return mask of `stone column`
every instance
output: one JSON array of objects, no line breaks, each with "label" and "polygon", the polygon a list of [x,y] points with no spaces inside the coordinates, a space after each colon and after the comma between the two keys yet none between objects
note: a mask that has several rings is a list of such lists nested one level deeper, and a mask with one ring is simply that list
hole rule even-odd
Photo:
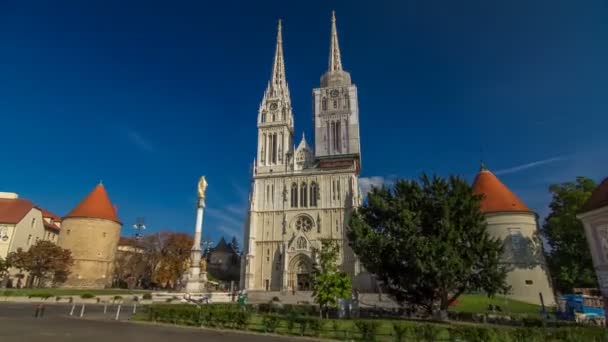
[{"label": "stone column", "polygon": [[207,184],[204,176],[200,178],[198,186],[198,191],[197,212],[196,216],[194,240],[191,252],[191,263],[187,278],[186,291],[188,292],[199,293],[204,291],[207,280],[206,273],[206,269],[201,270],[201,247],[202,227],[205,202],[205,193]]}]

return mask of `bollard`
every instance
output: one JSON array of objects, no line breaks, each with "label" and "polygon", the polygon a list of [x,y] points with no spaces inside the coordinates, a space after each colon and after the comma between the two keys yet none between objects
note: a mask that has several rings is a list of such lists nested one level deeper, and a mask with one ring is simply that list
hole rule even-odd
[{"label": "bollard", "polygon": [[73,303],[70,313],[70,315],[71,317],[74,313],[75,307],[76,305],[77,304]]},{"label": "bollard", "polygon": [[135,302],[133,305],[133,309],[132,314],[136,314],[136,309],[137,305]]},{"label": "bollard", "polygon": [[80,317],[83,317],[85,309],[85,305],[84,302],[81,308],[80,315]]},{"label": "bollard", "polygon": [[104,316],[107,312],[107,302],[104,302],[104,312],[103,310]]},{"label": "bollard", "polygon": [[121,308],[121,304],[119,304],[117,308],[116,317],[115,315],[115,320],[119,320],[119,317]]}]

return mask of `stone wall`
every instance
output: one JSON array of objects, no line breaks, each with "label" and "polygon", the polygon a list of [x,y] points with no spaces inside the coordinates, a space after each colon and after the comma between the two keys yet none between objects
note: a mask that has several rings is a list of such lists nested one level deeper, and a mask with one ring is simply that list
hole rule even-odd
[{"label": "stone wall", "polygon": [[76,218],[70,217],[63,220],[58,242],[59,246],[70,250],[75,261],[68,279],[63,285],[65,287],[76,287],[103,288],[111,285],[115,255],[120,234],[121,224],[110,220],[90,218]]}]

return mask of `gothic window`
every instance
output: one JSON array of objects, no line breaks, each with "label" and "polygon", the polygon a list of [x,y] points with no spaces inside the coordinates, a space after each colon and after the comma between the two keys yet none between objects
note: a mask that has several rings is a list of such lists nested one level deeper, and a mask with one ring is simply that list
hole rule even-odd
[{"label": "gothic window", "polygon": [[261,121],[262,123],[266,122],[266,112],[262,112],[262,116]]},{"label": "gothic window", "polygon": [[322,100],[322,110],[325,111],[327,110],[327,98],[324,97]]},{"label": "gothic window", "polygon": [[282,155],[283,137],[283,133],[280,133],[279,136],[279,143],[278,154],[278,158],[281,162],[282,160]]},{"label": "gothic window", "polygon": [[309,217],[305,216],[301,216],[296,220],[295,224],[295,228],[299,231],[309,232],[313,225],[312,221]]},{"label": "gothic window", "polygon": [[301,187],[300,191],[301,191],[300,198],[301,204],[300,202],[301,207],[307,207],[307,185],[304,181],[301,185]]},{"label": "gothic window", "polygon": [[316,207],[317,205],[318,191],[318,186],[316,182],[312,182],[310,188],[310,206],[312,207]]},{"label": "gothic window", "polygon": [[272,120],[273,122],[276,121],[276,113],[273,113],[272,116]]},{"label": "gothic window", "polygon": [[336,150],[339,151],[340,151],[340,147],[341,143],[340,138],[341,140],[341,123],[342,122],[338,121],[336,123],[336,135],[335,133],[336,139],[336,144],[335,142]]},{"label": "gothic window", "polygon": [[350,103],[348,95],[345,95],[344,102],[344,108],[349,109],[350,109]]},{"label": "gothic window", "polygon": [[337,109],[337,100],[333,100],[333,108],[336,109]]},{"label": "gothic window", "polygon": [[272,135],[272,163],[276,164],[277,160],[277,134],[275,133],[273,134]]},{"label": "gothic window", "polygon": [[332,121],[331,124],[331,138],[332,150],[334,150],[336,149],[335,138],[335,122]]},{"label": "gothic window", "polygon": [[340,186],[340,182],[339,178],[336,182],[337,189],[336,193],[337,191],[337,199],[340,200],[341,200]]},{"label": "gothic window", "polygon": [[299,237],[296,244],[297,249],[307,249],[307,242],[305,238],[303,237]]},{"label": "gothic window", "polygon": [[274,184],[272,184],[271,187],[271,203],[274,203]]},{"label": "gothic window", "polygon": [[332,197],[334,201],[336,198],[336,191],[335,180],[332,180]]},{"label": "gothic window", "polygon": [[298,187],[296,183],[295,182],[292,184],[291,191],[291,207],[296,208],[298,207]]}]

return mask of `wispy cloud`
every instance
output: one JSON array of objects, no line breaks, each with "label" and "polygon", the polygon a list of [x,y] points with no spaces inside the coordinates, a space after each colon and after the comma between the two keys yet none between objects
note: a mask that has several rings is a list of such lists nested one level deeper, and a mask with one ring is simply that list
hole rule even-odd
[{"label": "wispy cloud", "polygon": [[495,171],[495,175],[500,175],[516,173],[522,171],[533,168],[543,165],[560,161],[566,160],[568,158],[565,156],[560,156],[531,162],[500,170]]},{"label": "wispy cloud", "polygon": [[369,177],[363,177],[359,178],[358,183],[359,181],[359,188],[364,198],[370,190],[374,187],[380,187],[385,184],[389,185],[393,182],[392,178],[386,178],[382,176],[373,176]]},{"label": "wispy cloud", "polygon": [[228,209],[221,209],[209,208],[205,210],[207,214],[220,222],[224,225],[229,226],[235,229],[239,229],[243,225],[243,221],[241,217],[229,213]]},{"label": "wispy cloud", "polygon": [[146,152],[153,152],[156,150],[155,149],[152,143],[141,135],[140,133],[134,130],[128,130],[127,133],[128,138],[130,139],[132,143],[140,149]]}]

